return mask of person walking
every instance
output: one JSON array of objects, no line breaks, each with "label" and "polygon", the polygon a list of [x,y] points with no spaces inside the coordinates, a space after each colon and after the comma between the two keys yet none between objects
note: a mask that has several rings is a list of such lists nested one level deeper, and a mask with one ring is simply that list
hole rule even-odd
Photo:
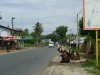
[{"label": "person walking", "polygon": [[60,51],[60,44],[57,45],[58,51]]}]

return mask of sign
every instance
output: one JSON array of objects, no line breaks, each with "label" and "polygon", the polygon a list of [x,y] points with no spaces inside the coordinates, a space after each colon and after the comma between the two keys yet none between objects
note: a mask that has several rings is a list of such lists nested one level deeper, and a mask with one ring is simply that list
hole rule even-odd
[{"label": "sign", "polygon": [[83,22],[84,28],[83,26],[84,30],[100,30],[100,0],[91,0],[93,1],[89,0],[83,0]]},{"label": "sign", "polygon": [[21,39],[21,36],[14,36],[14,39],[19,40]]},{"label": "sign", "polygon": [[32,40],[33,38],[33,36],[24,36],[24,40]]},{"label": "sign", "polygon": [[44,42],[49,42],[49,40],[48,39],[44,39]]},{"label": "sign", "polygon": [[15,39],[11,36],[7,36],[2,38],[4,39],[2,40],[9,41],[13,41]]}]

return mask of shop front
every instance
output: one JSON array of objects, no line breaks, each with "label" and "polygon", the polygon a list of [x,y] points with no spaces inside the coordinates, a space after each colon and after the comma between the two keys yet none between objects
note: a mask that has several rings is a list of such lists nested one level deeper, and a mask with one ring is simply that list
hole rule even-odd
[{"label": "shop front", "polygon": [[8,50],[13,49],[13,48],[15,44],[13,36],[6,36],[4,37],[3,38],[3,48],[4,50]]},{"label": "shop front", "polygon": [[0,36],[0,51],[2,49],[3,41],[3,37]]}]

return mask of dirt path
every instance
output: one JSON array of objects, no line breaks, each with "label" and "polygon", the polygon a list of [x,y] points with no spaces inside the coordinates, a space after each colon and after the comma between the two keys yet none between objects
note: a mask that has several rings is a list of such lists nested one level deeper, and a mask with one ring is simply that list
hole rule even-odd
[{"label": "dirt path", "polygon": [[25,47],[24,49],[16,50],[9,50],[9,52],[6,51],[8,50],[0,50],[0,54],[5,54],[13,52],[17,52],[21,51],[34,49],[38,48],[40,47]]}]

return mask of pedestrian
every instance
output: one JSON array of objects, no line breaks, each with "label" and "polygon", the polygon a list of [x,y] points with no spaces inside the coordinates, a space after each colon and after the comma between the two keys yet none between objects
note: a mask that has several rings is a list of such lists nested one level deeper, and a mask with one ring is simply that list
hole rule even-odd
[{"label": "pedestrian", "polygon": [[60,51],[60,44],[58,44],[57,47],[58,51]]}]

